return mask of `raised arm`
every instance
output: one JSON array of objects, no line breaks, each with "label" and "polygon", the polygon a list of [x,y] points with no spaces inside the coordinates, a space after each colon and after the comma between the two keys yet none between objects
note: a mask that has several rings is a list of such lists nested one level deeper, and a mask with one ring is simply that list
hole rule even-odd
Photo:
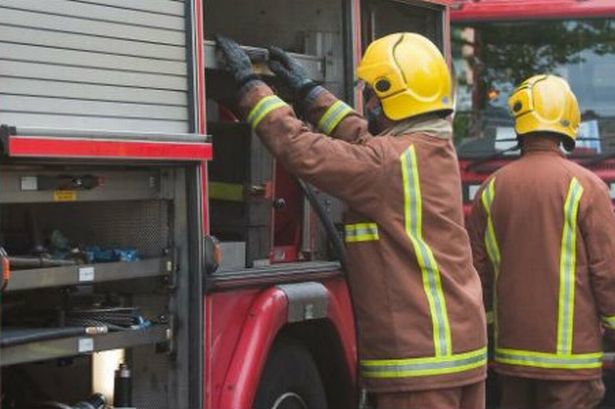
[{"label": "raised arm", "polygon": [[352,143],[361,143],[372,137],[368,131],[368,122],[351,107],[344,102],[338,99],[323,87],[318,85],[307,77],[305,70],[291,57],[282,50],[276,47],[269,47],[269,65],[271,69],[295,95],[295,97],[303,107],[306,119],[316,127],[321,133]]},{"label": "raised arm", "polygon": [[380,188],[383,184],[383,158],[384,154],[381,142],[378,138],[372,138],[359,144],[331,138],[324,134],[313,132],[300,120],[296,117],[292,108],[273,93],[269,87],[261,82],[255,82],[242,94],[239,105],[240,110],[255,131],[276,158],[291,172],[326,192],[342,199],[359,211],[370,212],[369,206],[376,206],[379,202]]}]

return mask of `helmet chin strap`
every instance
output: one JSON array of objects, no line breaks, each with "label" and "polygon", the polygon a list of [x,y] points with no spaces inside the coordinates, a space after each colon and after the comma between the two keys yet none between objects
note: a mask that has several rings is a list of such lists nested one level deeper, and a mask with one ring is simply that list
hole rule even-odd
[{"label": "helmet chin strap", "polygon": [[382,117],[384,114],[382,106],[380,102],[378,102],[366,107],[365,110],[365,116],[368,122],[368,130],[372,135],[376,135],[382,132],[381,126],[382,122]]}]

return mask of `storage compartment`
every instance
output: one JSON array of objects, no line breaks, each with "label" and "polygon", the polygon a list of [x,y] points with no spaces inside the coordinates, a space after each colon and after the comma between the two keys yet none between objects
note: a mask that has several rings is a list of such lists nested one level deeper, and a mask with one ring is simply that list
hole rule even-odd
[{"label": "storage compartment", "polygon": [[444,6],[435,4],[417,4],[411,1],[393,0],[365,0],[362,2],[363,40],[364,48],[375,39],[397,32],[412,32],[424,35],[436,44],[444,52],[443,25],[443,14]]},{"label": "storage compartment", "polygon": [[[199,224],[192,226],[187,222],[195,217],[188,205],[187,181],[197,173],[194,169],[175,167],[10,166],[0,166],[0,177],[4,188],[0,194],[0,242],[3,265],[10,266],[10,277],[1,297],[0,360],[2,375],[1,407],[30,409],[60,407],[56,402],[73,405],[99,392],[106,396],[109,404],[114,394],[118,405],[119,394],[125,394],[127,406],[146,409],[189,407],[194,396],[185,392],[199,387],[201,362],[188,359],[199,347],[200,325],[194,325],[195,313],[200,316],[194,292],[199,293],[197,276],[192,274],[190,237]],[[121,378],[115,379],[120,362],[125,364]]]},{"label": "storage compartment", "polygon": [[[293,103],[291,95],[272,75],[266,66],[267,54],[266,47],[273,45],[286,49],[303,66],[311,77],[320,82],[339,97],[348,100],[352,97],[352,56],[346,51],[351,49],[350,26],[350,2],[341,0],[259,1],[247,2],[214,0],[206,2],[204,13],[207,44],[206,64],[208,81],[207,86],[208,133],[212,135],[215,154],[210,166],[211,232],[224,242],[222,269],[261,266],[265,264],[329,258],[327,239],[305,199],[297,180],[274,160],[247,124],[240,123],[233,111],[235,92],[232,81],[217,59],[213,35],[221,34],[232,38],[244,46],[252,58],[255,69],[288,103]],[[330,197],[317,193],[335,221],[340,222],[341,204]],[[233,16],[232,23],[228,19],[229,14]]]}]

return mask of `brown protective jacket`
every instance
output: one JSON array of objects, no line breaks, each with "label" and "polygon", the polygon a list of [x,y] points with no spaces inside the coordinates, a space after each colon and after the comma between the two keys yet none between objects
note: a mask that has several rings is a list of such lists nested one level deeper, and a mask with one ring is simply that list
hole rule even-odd
[{"label": "brown protective jacket", "polygon": [[497,171],[478,191],[468,225],[473,247],[474,262],[483,282],[486,304],[493,306],[494,314],[496,371],[513,376],[559,380],[576,380],[598,378],[601,373],[601,318],[607,328],[615,326],[615,221],[607,187],[596,175],[563,157],[555,141],[542,137],[528,138],[521,158]]},{"label": "brown protective jacket", "polygon": [[266,85],[260,83],[242,94],[240,108],[274,156],[291,172],[319,188],[345,201],[350,209],[345,218],[349,278],[360,333],[359,348],[362,379],[371,392],[387,392],[421,390],[465,385],[481,381],[485,378],[486,344],[485,317],[479,278],[472,265],[469,239],[463,225],[460,180],[456,155],[451,142],[451,127],[446,121],[438,119],[420,123],[399,124],[381,137],[372,137],[367,130],[367,122],[349,107],[324,90],[309,105],[307,117],[334,138],[312,131],[296,117],[291,107],[279,100]]}]

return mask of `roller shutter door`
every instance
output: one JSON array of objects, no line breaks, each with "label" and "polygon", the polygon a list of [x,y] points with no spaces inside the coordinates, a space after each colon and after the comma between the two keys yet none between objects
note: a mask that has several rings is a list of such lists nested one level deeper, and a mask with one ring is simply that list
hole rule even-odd
[{"label": "roller shutter door", "polygon": [[71,128],[119,131],[189,132],[187,43],[186,32],[186,3],[175,0],[0,0],[0,123],[20,127]]}]

